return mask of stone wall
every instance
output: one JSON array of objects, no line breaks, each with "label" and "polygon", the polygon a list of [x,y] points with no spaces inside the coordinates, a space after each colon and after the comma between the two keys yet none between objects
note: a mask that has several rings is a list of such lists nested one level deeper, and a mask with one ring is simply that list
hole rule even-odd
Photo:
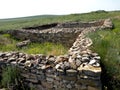
[{"label": "stone wall", "polygon": [[[21,70],[21,74],[24,78],[24,83],[30,87],[34,87],[38,90],[101,90],[101,82],[100,78],[101,74],[100,57],[97,53],[91,51],[89,48],[93,43],[91,39],[87,37],[86,36],[87,33],[95,31],[99,29],[111,29],[113,25],[112,26],[112,22],[108,19],[101,22],[104,24],[97,25],[97,24],[93,25],[93,21],[92,24],[93,26],[89,26],[89,25],[85,28],[78,27],[79,25],[78,23],[76,27],[70,23],[70,27],[69,29],[69,24],[59,24],[53,28],[41,30],[18,30],[12,31],[11,35],[12,34],[14,34],[16,38],[23,39],[30,39],[34,41],[38,41],[43,42],[50,41],[51,39],[61,43],[63,41],[68,44],[69,42],[74,44],[69,46],[71,46],[71,47],[66,55],[55,56],[53,55],[46,56],[41,54],[35,55],[29,55],[24,53],[16,52],[1,52],[0,55],[0,66],[9,65],[16,66],[20,68]],[[69,39],[74,41],[70,42]],[[39,40],[41,36],[42,40]],[[63,39],[64,37],[64,40],[60,40]],[[96,20],[95,24],[96,22],[98,23]],[[101,23],[100,20],[99,23]]]},{"label": "stone wall", "polygon": [[[37,90],[89,90],[93,89],[97,90],[101,90],[101,84],[100,79],[101,69],[100,65],[94,64],[97,63],[99,64],[99,60],[100,58],[97,53],[82,54],[81,56],[76,56],[76,59],[72,61],[70,56],[68,55],[55,56],[49,55],[51,56],[46,56],[41,54],[35,55],[29,55],[24,53],[16,52],[3,52],[5,53],[0,53],[0,66],[2,69],[2,66],[9,65],[16,66],[21,69],[21,74],[24,79],[24,84],[29,86],[30,87],[35,87],[36,89]],[[87,65],[83,65],[87,62],[90,63]],[[75,61],[75,65],[74,63]]]},{"label": "stone wall", "polygon": [[[47,42],[60,43],[66,46],[71,47],[73,43],[76,39],[77,37],[81,32],[86,30],[86,31],[90,29],[103,29],[112,28],[112,24],[110,20],[108,19],[104,20],[102,20],[85,23],[81,22],[77,22],[61,23],[55,24],[38,26],[36,27],[31,27],[25,28],[21,30],[12,30],[8,32],[15,37],[15,38],[23,40],[28,39],[29,39],[34,42],[41,42],[39,43]],[[47,29],[44,28],[46,27]]]}]

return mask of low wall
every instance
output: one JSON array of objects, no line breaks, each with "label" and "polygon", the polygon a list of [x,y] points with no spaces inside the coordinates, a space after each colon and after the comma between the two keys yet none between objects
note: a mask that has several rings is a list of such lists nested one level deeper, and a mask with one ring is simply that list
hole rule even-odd
[{"label": "low wall", "polygon": [[[102,20],[91,22],[85,23],[81,22],[77,22],[63,23],[53,24],[49,25],[48,23],[48,25],[44,25],[35,27],[31,27],[25,28],[21,30],[12,30],[8,32],[13,36],[18,39],[23,40],[29,39],[34,42],[41,42],[39,43],[47,42],[60,43],[66,46],[71,47],[73,43],[81,32],[84,30],[95,29],[103,29],[112,28],[112,24],[110,20],[108,19],[104,20]],[[45,29],[46,28],[48,29]]]},{"label": "low wall", "polygon": [[[93,67],[92,64],[94,65],[96,65],[94,61],[94,64],[92,63],[92,59],[96,60],[96,63],[100,63],[99,62],[100,57],[95,53],[84,54],[80,56],[80,55],[76,57],[75,64],[71,62],[71,59],[69,55],[59,56],[55,56],[49,55],[51,56],[40,55],[42,54],[34,55],[29,55],[24,53],[16,52],[6,52],[4,53],[0,53],[0,65],[1,67],[7,65],[17,66],[17,67],[21,69],[21,74],[24,78],[24,84],[28,85],[30,87],[35,87],[36,89],[37,90],[84,90],[89,90],[93,89],[97,90],[101,90],[101,85],[100,78],[101,70],[100,66]],[[90,64],[86,65],[85,65],[83,64],[87,62]],[[86,61],[88,57],[88,59],[90,60]],[[82,60],[80,63],[80,59]]]},{"label": "low wall", "polygon": [[82,30],[81,28],[78,32],[79,32],[78,34],[77,32],[76,34],[75,29],[71,29],[71,31],[72,32],[67,31],[70,30],[70,29],[57,29],[51,28],[50,30],[45,30],[41,31],[37,30],[29,30],[31,31],[27,30],[16,30],[11,33],[15,38],[22,40],[30,39],[32,42],[38,42],[42,43],[46,42],[59,43],[60,43],[66,46],[71,47],[73,43],[77,37]]},{"label": "low wall", "polygon": [[[16,66],[20,68],[21,70],[21,74],[24,78],[24,83],[30,87],[34,87],[38,90],[101,90],[101,81],[100,79],[101,75],[100,56],[96,53],[91,51],[89,48],[93,43],[91,39],[87,37],[86,36],[87,33],[95,31],[101,29],[111,29],[113,25],[111,21],[109,19],[105,19],[103,24],[98,25],[96,24],[93,26],[88,27],[84,28],[68,28],[66,25],[64,28],[59,28],[63,25],[59,25],[53,28],[42,30],[16,30],[9,33],[13,34],[16,38],[23,39],[30,39],[34,41],[44,42],[53,40],[55,40],[51,42],[57,42],[61,43],[65,42],[65,44],[70,44],[71,47],[66,55],[55,56],[53,55],[46,56],[41,54],[35,55],[29,55],[24,53],[16,52],[1,52],[0,55],[0,66],[9,65]],[[70,26],[74,27],[74,25]],[[66,24],[67,25],[69,26],[70,25]],[[42,38],[42,40],[39,39]]]}]

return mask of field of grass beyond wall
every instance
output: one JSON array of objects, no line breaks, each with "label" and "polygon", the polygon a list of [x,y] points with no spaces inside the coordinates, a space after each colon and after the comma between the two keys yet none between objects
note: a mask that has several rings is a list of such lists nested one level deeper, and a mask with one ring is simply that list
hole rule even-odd
[{"label": "field of grass beyond wall", "polygon": [[[88,36],[92,39],[94,44],[93,45],[91,48],[94,51],[99,53],[102,59],[101,58],[101,63],[103,71],[102,76],[102,82],[105,87],[109,89],[106,90],[119,90],[120,88],[120,11],[112,11],[108,12],[104,11],[95,11],[95,12],[80,14],[62,15],[57,15],[59,16],[53,15],[49,15],[37,16],[20,18],[12,19],[1,19],[0,22],[0,31],[10,30],[23,28],[24,27],[41,25],[50,23],[59,22],[79,21],[90,21],[102,19],[110,18],[112,21],[114,25],[114,29],[113,30],[109,30],[103,31],[101,30],[94,33],[89,34]],[[18,42],[15,40],[10,38],[10,37],[8,38],[12,40],[4,39],[6,38],[2,39],[1,38],[0,36],[0,50],[2,50],[6,49],[6,51],[11,51],[9,50],[15,49],[16,51],[16,48],[14,48],[14,43]],[[28,47],[32,47],[32,48],[28,48],[26,51],[28,50],[28,53],[37,53],[39,47],[46,46],[46,44],[44,45],[33,44]],[[6,46],[2,46],[2,44],[4,45],[3,41],[9,42],[9,45],[6,44]],[[33,50],[31,49],[35,46],[35,47],[39,46],[38,48],[34,48]],[[54,51],[53,54],[54,54],[60,51]],[[8,37],[7,35],[4,35],[4,37]],[[63,52],[65,48],[63,46]],[[51,48],[51,44],[47,44],[50,45]],[[59,49],[61,46],[60,44]],[[45,51],[44,48],[43,51]]]},{"label": "field of grass beyond wall", "polygon": [[21,48],[16,47],[16,43],[20,42],[19,41],[15,39],[14,39],[8,34],[2,34],[4,35],[0,35],[0,51],[5,51],[3,52],[10,51],[18,51],[30,54],[38,54],[53,55],[62,55],[66,53],[67,53],[68,50],[69,49],[61,44],[56,44],[47,42],[45,43],[31,43],[25,47]]}]

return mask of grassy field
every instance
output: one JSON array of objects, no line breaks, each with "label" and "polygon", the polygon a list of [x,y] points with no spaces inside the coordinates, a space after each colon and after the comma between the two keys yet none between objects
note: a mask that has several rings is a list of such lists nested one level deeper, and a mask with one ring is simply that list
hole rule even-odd
[{"label": "grassy field", "polygon": [[109,18],[117,17],[118,16],[119,18],[120,13],[119,11],[111,12],[101,11],[98,11],[94,12],[81,14],[77,14],[65,15],[58,15],[60,16],[56,15],[58,16],[54,15],[48,15],[38,16],[26,17],[22,18],[6,19],[0,19],[0,31],[3,30],[10,30],[17,29],[30,26],[34,26],[46,24],[51,23],[58,22],[62,22],[77,21],[91,21],[100,19]]},{"label": "grassy field", "polygon": [[30,54],[38,54],[53,55],[62,55],[66,53],[67,53],[68,49],[69,48],[65,47],[61,44],[56,44],[47,42],[45,43],[40,43],[42,44],[38,43],[31,43],[25,47],[21,48],[16,47],[16,43],[20,42],[19,41],[15,39],[14,39],[8,34],[2,34],[4,35],[0,35],[0,51],[17,51],[24,52]]},{"label": "grassy field", "polygon": [[[98,11],[94,12],[81,14],[79,14],[64,15],[58,16],[51,15],[45,16],[40,16],[28,17],[12,19],[1,19],[0,22],[0,31],[7,30],[19,29],[24,27],[41,25],[50,23],[59,22],[79,21],[90,21],[102,19],[109,18],[113,21],[114,25],[114,29],[112,30],[100,31],[93,33],[89,34],[88,36],[92,39],[94,43],[91,49],[99,53],[102,58],[101,63],[103,71],[102,77],[103,83],[102,81],[103,85],[104,85],[108,87],[108,90],[119,90],[120,86],[120,11],[112,11],[108,12],[104,11]],[[44,52],[41,52],[46,54],[46,52],[44,51],[48,50],[52,50],[52,46],[58,48],[58,51],[55,51],[49,52],[55,54],[59,52],[64,52],[62,54],[66,53],[67,49],[61,45],[55,45],[50,43],[46,43],[41,45],[38,43],[34,43],[28,46],[28,47],[21,50],[22,51],[24,52],[24,50],[28,53],[41,53],[39,52],[42,48],[40,47],[47,46],[48,44],[48,49],[46,49],[46,48],[42,50]],[[0,38],[0,50],[6,51],[15,50],[19,50],[16,48],[14,48],[17,41],[9,37],[11,36],[7,35],[1,35]],[[60,54],[62,53],[58,53]]]}]

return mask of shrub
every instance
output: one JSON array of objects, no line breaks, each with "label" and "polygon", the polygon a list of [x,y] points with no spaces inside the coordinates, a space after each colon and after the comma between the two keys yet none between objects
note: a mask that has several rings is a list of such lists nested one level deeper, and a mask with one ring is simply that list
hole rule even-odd
[{"label": "shrub", "polygon": [[12,88],[14,90],[18,90],[23,89],[25,88],[20,86],[22,85],[23,86],[21,82],[21,78],[19,69],[16,67],[9,66],[5,68],[4,69],[2,74],[2,78],[1,83],[4,88],[8,88],[8,89]]}]

